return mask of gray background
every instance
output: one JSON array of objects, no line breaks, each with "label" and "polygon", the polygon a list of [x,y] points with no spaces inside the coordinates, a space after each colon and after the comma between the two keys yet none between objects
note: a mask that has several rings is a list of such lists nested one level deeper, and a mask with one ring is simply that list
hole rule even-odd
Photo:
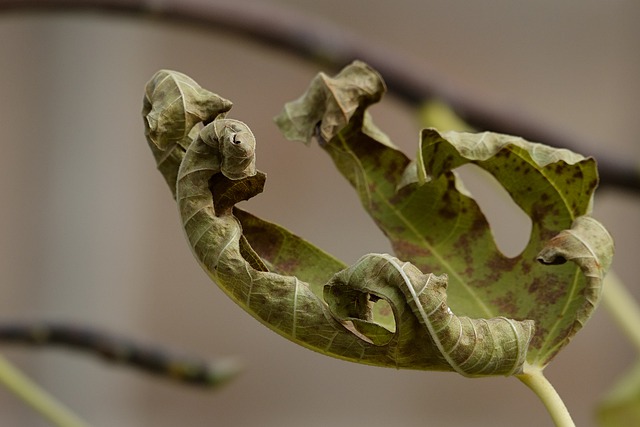
[{"label": "gray background", "polygon": [[[377,369],[326,358],[281,339],[233,305],[196,265],[181,234],[175,206],[146,145],[140,113],[144,84],[158,68],[178,69],[234,102],[233,116],[248,122],[259,140],[258,165],[268,176],[266,192],[244,208],[289,228],[351,264],[366,252],[389,251],[389,245],[361,209],[353,193],[319,148],[285,142],[271,121],[285,102],[299,96],[319,66],[216,32],[121,17],[80,14],[11,13],[0,16],[0,196],[0,319],[62,319],[94,325],[152,342],[163,342],[196,354],[240,360],[245,373],[228,386],[213,393],[182,387],[63,352],[2,348],[2,352],[44,386],[96,426],[443,426],[546,426],[552,423],[536,397],[514,378],[471,380],[452,374]],[[640,161],[639,144],[640,7],[633,1],[393,1],[271,1],[275,5],[315,15],[404,53],[487,101],[525,111],[546,125],[596,142],[580,149],[586,155],[596,148]],[[546,371],[580,426],[593,426],[592,405],[634,360],[634,351],[603,308]],[[639,197],[607,189],[596,196],[595,213],[616,238],[617,252],[614,267],[631,288],[637,287],[640,210]],[[415,152],[419,125],[412,112],[390,97],[372,111],[378,124],[409,154]],[[523,246],[526,236],[511,232],[523,219],[508,210],[509,204],[487,186],[471,187],[495,225],[498,242],[512,252]],[[0,387],[0,425],[41,426],[48,425]]]}]

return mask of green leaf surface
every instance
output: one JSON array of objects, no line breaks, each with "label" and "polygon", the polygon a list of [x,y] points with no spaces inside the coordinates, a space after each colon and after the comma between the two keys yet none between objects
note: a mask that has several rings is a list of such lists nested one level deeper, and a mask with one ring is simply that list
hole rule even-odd
[{"label": "green leaf surface", "polygon": [[[149,141],[158,163],[170,158],[160,169],[173,191],[172,177],[176,177],[175,196],[184,231],[194,255],[202,267],[231,299],[266,326],[294,342],[327,355],[356,362],[387,367],[455,371],[467,376],[510,375],[521,373],[534,322],[514,320],[503,316],[473,318],[454,314],[447,304],[447,277],[422,272],[414,265],[385,254],[369,254],[348,268],[334,258],[286,230],[235,208],[237,202],[256,196],[263,190],[265,175],[255,169],[254,136],[243,122],[216,116],[210,123],[196,123],[180,144],[159,144]],[[311,131],[329,138],[332,132],[351,120],[347,114],[346,119]],[[167,97],[156,97],[147,111],[163,111]],[[371,125],[366,128],[370,137],[390,144],[381,132]],[[378,88],[362,94],[357,85],[352,85],[353,93],[366,102]],[[363,85],[375,84],[377,79],[358,80],[356,71],[354,77]],[[301,111],[302,116],[315,120],[312,112]],[[357,114],[360,110],[357,104],[352,111]]]},{"label": "green leaf surface", "polygon": [[[481,133],[439,132],[433,128],[422,131],[416,160],[412,161],[395,147],[372,123],[366,109],[381,98],[385,87],[379,75],[363,63],[355,62],[334,77],[320,74],[301,98],[288,104],[276,121],[287,138],[307,142],[316,137],[344,177],[353,185],[364,207],[390,241],[398,258],[412,263],[424,272],[449,275],[448,304],[456,315],[488,319],[502,316],[521,320],[530,319],[535,322],[535,334],[529,346],[527,361],[533,365],[544,367],[584,324],[597,304],[604,274],[609,266],[613,252],[611,237],[601,225],[589,217],[593,193],[598,181],[595,161],[566,150],[552,148],[515,137],[487,132]],[[522,253],[511,259],[498,250],[487,221],[475,201],[464,189],[454,169],[468,163],[475,164],[493,175],[532,221],[530,241]]]},{"label": "green leaf surface", "polygon": [[336,272],[345,269],[346,265],[329,254],[323,251],[304,239],[294,234],[285,228],[264,220],[245,211],[236,208],[233,213],[240,222],[243,230],[243,235],[251,247],[259,255],[260,259],[268,265],[271,271],[282,275],[293,276],[309,284],[310,288],[316,296],[322,297],[324,284],[330,280]]}]

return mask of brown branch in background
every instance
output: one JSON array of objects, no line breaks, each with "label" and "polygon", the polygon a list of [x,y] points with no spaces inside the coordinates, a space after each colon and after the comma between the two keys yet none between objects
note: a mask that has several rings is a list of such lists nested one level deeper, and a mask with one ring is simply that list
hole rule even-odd
[{"label": "brown branch in background", "polygon": [[[391,93],[410,104],[419,105],[430,99],[437,99],[450,105],[461,118],[474,128],[522,136],[526,139],[582,152],[585,145],[578,139],[555,131],[525,116],[514,113],[512,109],[491,105],[484,100],[475,98],[457,88],[428,69],[395,51],[383,48],[327,23],[271,4],[238,2],[231,0],[220,1],[176,0],[0,0],[0,11],[36,9],[53,11],[90,10],[151,17],[158,20],[198,25],[211,30],[230,32],[270,46],[279,48],[336,69],[341,68],[355,59],[360,59],[370,64],[383,75]],[[602,186],[616,187],[640,193],[640,160],[615,157],[605,152],[592,150],[589,154],[598,160]]]},{"label": "brown branch in background", "polygon": [[99,330],[62,323],[48,322],[24,322],[20,323],[2,322],[0,326],[0,345],[19,344],[40,347],[60,347],[88,353],[98,356],[111,363],[126,365],[142,371],[174,380],[187,384],[212,388],[222,385],[238,373],[238,367],[230,362],[212,363],[175,354],[171,354],[162,349],[153,346],[140,344],[128,339],[110,334]]}]

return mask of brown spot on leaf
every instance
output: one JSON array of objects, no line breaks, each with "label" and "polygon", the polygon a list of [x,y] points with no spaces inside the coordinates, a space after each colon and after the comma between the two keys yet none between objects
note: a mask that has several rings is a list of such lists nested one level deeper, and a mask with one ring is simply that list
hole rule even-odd
[{"label": "brown spot on leaf", "polygon": [[458,215],[458,211],[455,210],[451,204],[444,204],[438,211],[438,215],[442,218],[444,219],[451,220],[455,219]]},{"label": "brown spot on leaf", "polygon": [[506,257],[499,253],[495,253],[489,260],[486,265],[491,269],[495,271],[508,272],[512,270],[518,263],[518,258],[510,258]]},{"label": "brown spot on leaf", "polygon": [[565,170],[566,164],[563,162],[559,162],[561,161],[554,163],[554,167],[553,169],[556,174],[560,175]]},{"label": "brown spot on leaf", "polygon": [[427,249],[420,245],[409,241],[405,239],[397,239],[392,241],[393,249],[399,258],[405,260],[413,260],[417,259],[431,256],[431,252]]},{"label": "brown spot on leaf", "polygon": [[531,293],[537,293],[541,285],[540,279],[536,278],[534,278],[528,287],[528,292]]},{"label": "brown spot on leaf", "polygon": [[500,253],[496,251],[486,263],[489,273],[483,281],[486,285],[490,285],[500,280],[505,274],[509,274],[518,264],[519,258],[510,258],[506,257]]},{"label": "brown spot on leaf", "polygon": [[504,295],[491,300],[491,304],[498,308],[498,314],[502,316],[514,317],[518,311],[518,304],[516,295],[511,291]]},{"label": "brown spot on leaf", "polygon": [[540,326],[538,322],[536,322],[535,332],[530,342],[530,348],[539,349],[545,344],[545,339],[548,334],[548,330]]},{"label": "brown spot on leaf", "polygon": [[559,278],[563,277],[552,274],[546,274],[546,275],[533,278],[529,284],[527,289],[529,293],[535,296],[536,302],[542,306],[551,306],[558,303],[559,300],[565,296],[567,291],[565,282]]}]

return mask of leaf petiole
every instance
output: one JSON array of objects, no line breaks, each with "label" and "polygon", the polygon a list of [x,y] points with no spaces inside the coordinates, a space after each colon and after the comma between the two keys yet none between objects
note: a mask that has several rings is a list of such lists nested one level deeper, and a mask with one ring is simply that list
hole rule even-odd
[{"label": "leaf petiole", "polygon": [[540,398],[554,422],[556,427],[576,427],[569,412],[561,398],[550,382],[545,377],[541,368],[525,364],[524,368],[524,372],[516,377],[526,385]]}]

